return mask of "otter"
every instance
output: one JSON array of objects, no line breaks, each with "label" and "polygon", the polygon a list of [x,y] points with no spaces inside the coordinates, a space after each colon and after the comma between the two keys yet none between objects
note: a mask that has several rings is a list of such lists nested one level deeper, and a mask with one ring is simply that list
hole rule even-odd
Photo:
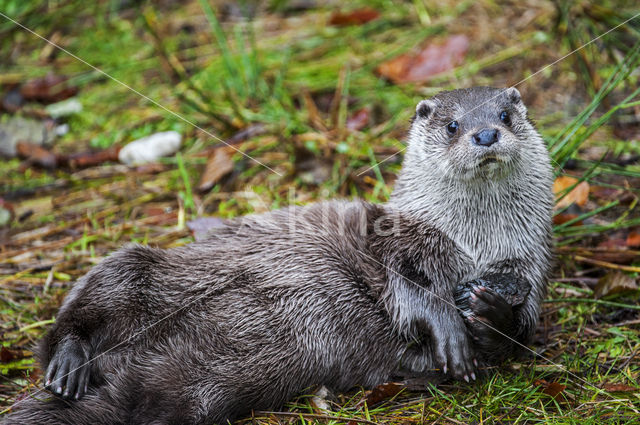
[{"label": "otter", "polygon": [[330,201],[229,220],[203,240],[168,250],[132,245],[115,252],[77,281],[64,301],[54,324],[39,346],[38,354],[52,399],[24,399],[5,419],[4,424],[199,424],[226,423],[258,409],[276,408],[305,390],[321,384],[341,392],[357,386],[374,387],[398,373],[418,374],[434,371],[456,379],[475,379],[478,365],[499,362],[529,340],[536,326],[551,260],[552,173],[546,146],[530,121],[518,90],[481,87],[442,92],[418,104],[411,124],[403,166],[389,202],[377,205],[361,201]]}]

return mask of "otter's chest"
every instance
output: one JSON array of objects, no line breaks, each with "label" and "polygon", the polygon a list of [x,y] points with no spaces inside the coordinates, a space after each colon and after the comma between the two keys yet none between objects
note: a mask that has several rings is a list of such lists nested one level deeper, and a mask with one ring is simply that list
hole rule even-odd
[{"label": "otter's chest", "polygon": [[441,224],[444,232],[453,240],[472,258],[475,265],[475,273],[482,275],[491,265],[504,260],[529,259],[533,256],[544,257],[545,241],[547,231],[544,221],[536,218],[541,215],[533,211],[523,210],[519,211],[494,209],[490,212],[478,208],[477,212],[470,211]]}]

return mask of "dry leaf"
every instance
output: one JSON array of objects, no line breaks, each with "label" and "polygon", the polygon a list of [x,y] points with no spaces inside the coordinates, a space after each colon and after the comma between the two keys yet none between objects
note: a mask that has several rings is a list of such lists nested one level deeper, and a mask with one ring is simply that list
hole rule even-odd
[{"label": "dry leaf", "polygon": [[561,384],[556,382],[548,382],[542,379],[534,380],[533,384],[537,386],[543,386],[543,393],[549,395],[555,399],[558,399],[560,394],[566,389],[566,385]]},{"label": "dry leaf", "polygon": [[598,299],[608,295],[624,292],[637,290],[638,286],[634,279],[619,271],[615,271],[608,273],[598,281],[594,290],[594,298]]},{"label": "dry leaf", "polygon": [[322,414],[322,411],[331,411],[331,407],[327,399],[330,395],[329,390],[325,386],[321,386],[321,387],[317,389],[309,400],[309,402],[314,409],[320,411]]},{"label": "dry leaf", "polygon": [[632,230],[628,235],[626,239],[626,245],[631,248],[635,248],[640,247],[640,229],[635,229],[637,230]]},{"label": "dry leaf", "polygon": [[334,12],[329,21],[330,25],[340,26],[357,25],[363,24],[379,18],[380,14],[377,10],[367,7],[358,9],[346,13]]},{"label": "dry leaf", "polygon": [[397,84],[412,82],[425,82],[435,75],[448,71],[461,64],[469,47],[469,41],[466,35],[455,35],[448,38],[443,42],[433,42],[426,45],[421,51],[416,54],[403,54],[387,62],[383,63],[377,68],[377,72],[382,76],[387,78]]},{"label": "dry leaf", "polygon": [[381,402],[389,399],[400,393],[404,388],[403,384],[391,382],[379,385],[368,392],[364,400],[367,404],[367,406],[371,406],[377,404]]},{"label": "dry leaf", "polygon": [[610,392],[633,392],[640,391],[638,388],[630,386],[625,384],[617,383],[604,383],[602,386],[603,389]]},{"label": "dry leaf", "polygon": [[567,176],[560,176],[555,181],[553,185],[553,191],[557,198],[570,187],[576,185],[573,189],[562,198],[556,205],[557,209],[563,208],[572,204],[573,203],[581,207],[585,206],[588,199],[589,191],[589,184],[585,181],[576,184],[579,180],[573,177]]},{"label": "dry leaf", "polygon": [[561,384],[556,382],[550,382],[543,391],[544,393],[549,395],[555,399],[558,399],[561,393],[566,389],[566,385]]},{"label": "dry leaf", "polygon": [[201,191],[206,191],[210,189],[223,177],[232,171],[234,164],[231,158],[231,154],[230,153],[231,149],[227,147],[221,147],[214,150],[210,155],[207,162],[205,170],[202,175],[197,188]]},{"label": "dry leaf", "polygon": [[[575,219],[579,216],[576,214],[565,213],[561,213],[559,214],[555,214],[553,217],[553,224],[556,225],[560,225]],[[582,225],[582,221],[578,221],[573,224],[573,225],[577,226]]]}]

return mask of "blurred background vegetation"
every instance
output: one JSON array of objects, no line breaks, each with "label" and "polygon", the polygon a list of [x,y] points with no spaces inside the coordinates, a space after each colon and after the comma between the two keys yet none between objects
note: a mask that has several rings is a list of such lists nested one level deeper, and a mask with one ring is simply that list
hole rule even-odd
[{"label": "blurred background vegetation", "polygon": [[[279,415],[255,415],[258,422],[294,422],[537,423],[630,423],[640,415],[640,348],[639,329],[640,215],[636,206],[640,189],[640,8],[635,1],[432,1],[212,0],[170,1],[102,0],[0,1],[0,140],[0,279],[0,411],[34,390],[41,376],[30,350],[49,325],[72,282],[112,251],[130,241],[168,247],[187,244],[214,220],[334,197],[361,197],[377,203],[386,201],[401,163],[405,135],[416,102],[441,90],[482,85],[501,87],[517,85],[554,158],[558,204],[554,220],[559,258],[534,347],[539,354],[571,371],[556,367],[534,356],[496,369],[483,383],[428,385],[416,392],[387,386],[376,393],[357,391],[329,399],[331,411],[321,410],[314,401],[304,396]],[[179,132],[183,141],[178,152],[149,163],[130,166],[118,162],[119,149],[135,139],[170,130]],[[52,46],[30,30],[68,51]]]}]

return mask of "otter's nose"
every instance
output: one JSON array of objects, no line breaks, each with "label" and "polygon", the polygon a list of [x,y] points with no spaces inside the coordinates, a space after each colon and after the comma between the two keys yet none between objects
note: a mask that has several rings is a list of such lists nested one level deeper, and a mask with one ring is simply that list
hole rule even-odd
[{"label": "otter's nose", "polygon": [[488,147],[497,142],[499,138],[499,131],[496,129],[483,129],[472,136],[473,140],[476,145]]}]

